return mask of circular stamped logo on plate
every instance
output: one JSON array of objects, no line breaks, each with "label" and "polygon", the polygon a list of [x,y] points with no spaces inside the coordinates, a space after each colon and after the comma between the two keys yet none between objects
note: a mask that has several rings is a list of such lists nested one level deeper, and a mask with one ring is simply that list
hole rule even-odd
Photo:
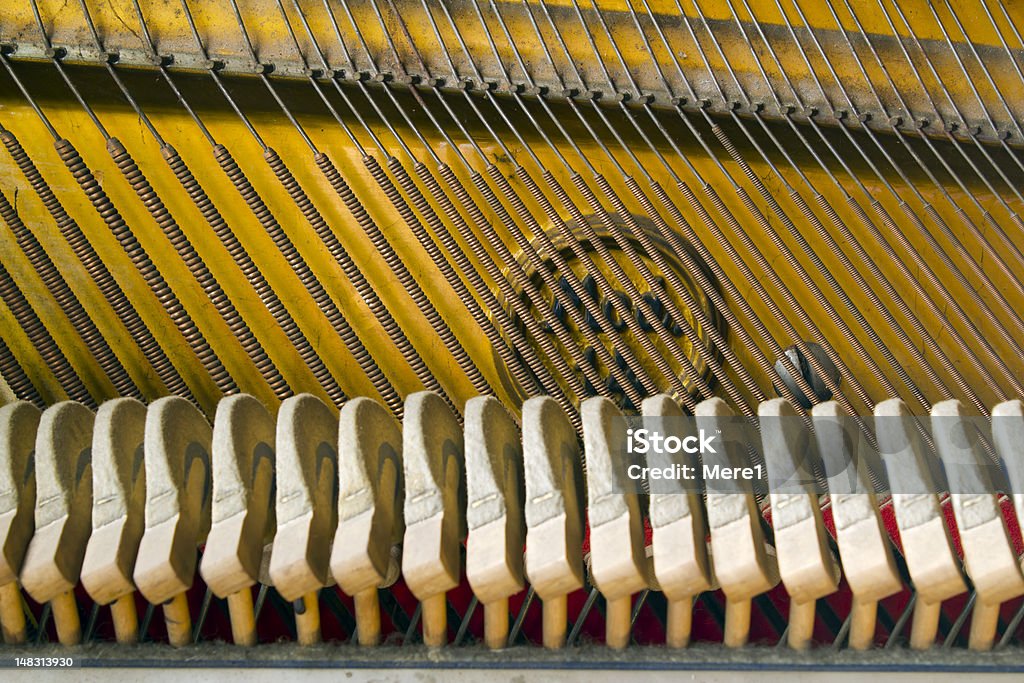
[{"label": "circular stamped logo on plate", "polygon": [[[549,225],[546,234],[576,276],[578,284],[575,290],[564,273],[558,272],[551,255],[540,249],[536,238],[532,244],[560,290],[557,299],[525,253],[517,252],[516,258],[544,302],[536,302],[514,284],[523,303],[561,353],[590,395],[606,393],[623,409],[636,410],[615,374],[631,383],[641,396],[648,393],[613,344],[611,335],[618,335],[660,391],[672,393],[672,387],[643,348],[619,312],[624,310],[636,320],[639,327],[676,374],[687,391],[696,393],[694,383],[666,346],[666,342],[678,345],[699,377],[712,384],[710,369],[697,350],[697,344],[711,349],[707,330],[700,325],[679,294],[671,291],[664,275],[621,220],[613,214],[612,219],[654,277],[661,292],[656,294],[636,266],[595,215],[586,218],[611,255],[622,268],[645,300],[635,302],[573,220],[566,224],[579,239],[579,244],[622,305],[617,307],[561,235]],[[635,214],[632,219],[642,228],[691,295],[723,335],[727,333],[725,322],[708,297],[699,289],[667,242],[662,238],[651,221]],[[618,371],[613,374],[577,325],[577,320],[590,327],[603,344]],[[554,332],[537,307],[538,303],[550,309],[575,345],[568,349],[560,344]],[[514,397],[525,399],[527,395],[495,354],[495,360],[504,388]],[[691,338],[685,335],[682,327],[670,316],[661,300],[662,296],[670,296],[694,333]],[[499,295],[505,311],[531,342],[540,358],[545,356],[540,344],[531,338],[510,303]],[[604,384],[600,392],[583,373],[581,363],[591,363]],[[695,252],[687,246],[691,255],[712,283],[714,278]],[[571,399],[573,395],[562,378],[558,380]],[[578,315],[571,315],[565,308],[570,304]],[[581,297],[587,297],[592,305],[586,307]],[[521,357],[520,350],[510,343],[514,353]],[[576,403],[586,397],[576,396]]]}]

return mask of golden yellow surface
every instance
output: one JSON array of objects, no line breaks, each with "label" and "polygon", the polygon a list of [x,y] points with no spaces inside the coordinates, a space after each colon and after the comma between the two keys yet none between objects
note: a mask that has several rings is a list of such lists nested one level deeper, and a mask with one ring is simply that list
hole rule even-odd
[{"label": "golden yellow surface", "polygon": [[[154,71],[127,74],[129,86],[159,130],[186,162],[350,396],[376,394],[213,158],[208,143]],[[60,134],[73,142],[241,388],[274,406],[272,393],[106,153],[102,136],[48,64],[17,63],[15,67]],[[295,391],[323,393],[166,165],[152,136],[115,92],[113,81],[99,68],[73,68],[70,72],[108,130],[123,142]],[[315,166],[311,152],[256,79],[229,79],[230,87],[264,139],[280,153],[447,391],[460,403],[474,394],[472,387]],[[418,381],[262,159],[261,150],[206,76],[180,74],[176,79],[217,140],[228,148],[401,394],[420,389]],[[5,74],[0,70],[0,122],[17,136],[68,211],[78,222],[209,415],[220,396],[194,356],[54,152],[51,137]],[[292,81],[277,86],[319,149],[328,153],[492,385],[500,387],[492,347],[363,167],[357,152],[306,82]],[[6,152],[0,154],[0,187],[46,249],[147,398],[161,396],[162,387]],[[670,111],[663,117],[702,176],[713,185],[866,388],[874,402],[887,397],[879,379],[863,366],[738,200],[727,178]],[[98,401],[113,396],[113,390],[15,243],[7,226],[0,226],[0,257]],[[743,145],[744,154],[882,338],[891,338],[887,327],[803,221],[774,174],[751,147]],[[825,195],[901,292],[909,291],[851,214],[836,187],[783,124],[772,124],[817,190]],[[48,403],[65,397],[5,307],[0,306],[3,336]],[[846,158],[959,300],[965,295],[859,158],[853,151]],[[636,214],[641,213],[615,169],[566,107],[555,107],[577,143]],[[618,114],[613,117],[642,165],[658,179],[701,235],[707,234],[648,148]],[[960,349],[910,294],[908,302],[989,406],[999,395],[985,386]],[[457,157],[409,97],[404,97],[417,127],[437,153],[471,186]],[[515,168],[477,122],[460,95],[448,95],[489,157],[509,176]],[[937,190],[918,171],[912,179],[977,259],[980,253]],[[509,108],[540,159],[568,190],[571,184],[563,166],[511,104]],[[899,379],[827,288],[804,253],[798,257],[898,388]],[[234,19],[226,12],[196,5],[201,32],[227,32]],[[1020,232],[979,182],[968,186],[1020,246]],[[893,340],[891,350],[931,399],[938,398],[912,357]],[[749,304],[783,346],[791,343],[759,297],[749,296]],[[742,292],[750,291],[719,244],[706,243]],[[778,153],[775,166],[811,203],[811,193]],[[1006,340],[988,330],[988,339],[1014,369],[1021,368]],[[769,380],[756,368],[747,350],[735,349],[767,395],[774,394]],[[161,20],[181,21],[170,3],[149,17],[156,35],[163,31]],[[419,159],[430,161],[399,115],[392,120]],[[993,266],[982,265],[1014,306],[1024,305]],[[504,137],[514,157],[542,182],[514,135]],[[722,151],[724,170],[762,204],[758,195]],[[384,160],[335,95],[333,99],[372,154]],[[375,115],[369,119],[389,150],[408,163]],[[757,2],[758,21],[771,22],[775,3]],[[609,134],[604,140],[628,170],[635,170]],[[700,187],[679,161],[670,162],[696,191]],[[372,112],[359,90],[348,90],[366,116]],[[984,222],[969,201],[960,202],[978,226]],[[711,18],[718,16],[717,4],[705,0],[700,7]],[[824,24],[831,21],[808,3],[804,11]],[[871,31],[886,32],[867,12],[862,17]],[[481,171],[483,166],[467,143],[461,150]],[[944,143],[937,143],[952,164],[964,165]],[[1024,268],[995,243],[1020,278]],[[469,35],[472,50],[485,50],[481,35]],[[436,114],[446,119],[432,94],[424,96]],[[772,216],[770,220],[796,252],[795,243]],[[992,44],[995,38],[980,30],[973,40]],[[849,143],[834,130],[831,138],[843,150]],[[571,149],[555,135],[566,158],[575,159]],[[755,122],[746,126],[771,148]],[[543,224],[541,209],[527,198],[526,203]],[[274,29],[253,16],[255,31]],[[1024,207],[1007,194],[1006,199],[1018,214]],[[569,190],[585,213],[591,213],[581,198]],[[960,190],[950,183],[947,191],[960,200]],[[598,131],[604,129],[591,112],[587,114]],[[493,114],[493,107],[481,100],[480,109]],[[627,49],[627,61],[644,57]],[[731,135],[738,145],[746,139],[737,132]],[[661,151],[672,160],[672,150],[664,144]],[[604,0],[603,9],[623,5]],[[58,11],[58,22],[74,21]],[[367,30],[370,42],[383,38]],[[889,149],[901,149],[890,136]],[[900,179],[889,179],[901,191]]]}]

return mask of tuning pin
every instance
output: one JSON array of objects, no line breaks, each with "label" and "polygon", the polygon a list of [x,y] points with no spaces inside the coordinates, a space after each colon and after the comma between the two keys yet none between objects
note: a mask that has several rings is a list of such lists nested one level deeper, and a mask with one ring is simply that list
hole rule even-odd
[{"label": "tuning pin", "polygon": [[460,575],[460,544],[465,535],[465,484],[462,478],[463,464],[463,434],[457,418],[442,398],[432,392],[418,392],[407,397],[403,425],[403,453],[405,484],[404,514],[406,527],[403,546],[402,573],[407,585],[422,605],[423,640],[428,647],[441,647],[447,642],[447,619],[446,592],[458,586]]},{"label": "tuning pin", "polygon": [[[680,479],[661,479],[651,483],[649,502],[649,515],[652,532],[653,567],[654,577],[668,602],[666,629],[666,645],[675,648],[684,647],[689,643],[692,617],[693,597],[711,588],[711,572],[706,545],[707,531],[702,498],[698,489],[692,486],[685,486]],[[684,415],[678,404],[667,395],[658,395],[642,401],[643,425],[667,436],[686,437],[682,423]],[[700,462],[696,455],[683,452],[673,457],[679,464],[700,469]],[[664,467],[670,463],[654,461],[654,454],[648,454],[648,465],[652,467]]]},{"label": "tuning pin", "polygon": [[80,620],[73,589],[79,578],[85,551],[91,529],[92,480],[90,459],[94,414],[80,403],[68,401],[53,405],[42,414],[35,443],[36,495],[34,520],[35,531],[27,549],[21,571],[21,584],[36,602],[50,602],[60,643],[66,645],[79,644],[81,636]]},{"label": "tuning pin", "polygon": [[912,626],[911,647],[925,650],[934,643],[941,607],[941,602],[966,590],[957,559],[952,547],[939,502],[936,486],[915,419],[900,399],[891,399],[875,405],[876,435],[892,493],[892,499],[907,567],[917,595]]},{"label": "tuning pin", "polygon": [[275,589],[287,600],[294,603],[298,642],[304,646],[320,642],[319,589],[328,584],[332,534],[337,524],[336,496],[338,419],[330,407],[312,395],[302,394],[288,399],[282,403],[278,413],[276,437],[276,511],[277,527],[271,555],[270,572]]},{"label": "tuning pin", "polygon": [[274,523],[273,510],[275,422],[267,409],[251,395],[238,394],[220,400],[215,416],[212,443],[213,492],[211,514],[211,527],[199,571],[209,588],[217,597],[227,598],[234,644],[255,646],[257,639],[250,586],[257,584],[266,541],[273,538]]},{"label": "tuning pin", "polygon": [[809,646],[813,633],[817,599],[835,592],[840,574],[826,542],[824,525],[814,487],[811,437],[795,409],[784,398],[761,402],[758,409],[766,468],[768,472],[772,522],[780,576],[791,599],[787,640],[791,648],[804,649]]},{"label": "tuning pin", "polygon": [[478,397],[467,401],[465,408],[465,448],[467,491],[467,523],[468,529],[466,574],[474,593],[484,607],[485,642],[492,650],[506,647],[509,628],[508,598],[524,588],[523,547],[526,539],[523,513],[522,450],[517,426],[500,402],[491,397]]},{"label": "tuning pin", "polygon": [[994,465],[984,457],[978,446],[981,435],[966,416],[964,407],[958,400],[948,400],[934,405],[931,412],[932,432],[937,450],[944,464],[950,490],[953,509],[959,533],[965,568],[976,593],[969,638],[969,648],[976,650],[991,650],[996,634],[1000,604],[1024,593],[1024,582],[1016,554],[1011,544],[995,493],[997,489],[988,469]]},{"label": "tuning pin", "polygon": [[343,591],[354,597],[359,645],[377,645],[380,641],[380,609],[377,588],[387,584],[389,577],[397,573],[396,556],[392,551],[401,541],[403,532],[402,503],[402,432],[400,424],[389,411],[371,399],[358,397],[345,404],[340,412],[338,431],[338,520],[330,563],[332,574]]},{"label": "tuning pin", "polygon": [[846,415],[835,401],[818,403],[812,410],[815,434],[829,488],[831,507],[844,576],[853,594],[852,612],[848,640],[849,648],[863,650],[870,648],[874,640],[878,601],[901,590],[902,584],[893,559],[890,541],[883,525],[869,473],[871,459],[878,456],[867,444],[853,418]]},{"label": "tuning pin", "polygon": [[621,649],[628,645],[631,626],[632,595],[647,587],[647,561],[645,556],[643,520],[637,493],[625,479],[627,464],[624,460],[626,449],[626,425],[621,412],[606,398],[592,397],[581,404],[585,456],[587,465],[587,515],[590,527],[590,546],[591,570],[594,584],[606,599],[606,644],[613,649]]},{"label": "tuning pin", "polygon": [[546,397],[527,399],[522,409],[524,471],[526,490],[525,514],[527,527],[525,566],[527,576],[536,593],[543,601],[543,643],[546,648],[559,648],[564,646],[567,626],[567,594],[583,587],[583,559],[582,555],[583,519],[579,445],[573,426],[554,400]]},{"label": "tuning pin", "polygon": [[[705,481],[707,492],[707,509],[715,576],[727,598],[724,643],[729,647],[738,647],[746,644],[749,632],[752,598],[774,587],[779,581],[775,558],[767,552],[758,510],[750,481],[742,479],[731,480],[728,485],[713,478]],[[741,445],[746,440],[737,417],[723,400],[712,398],[698,404],[695,409],[696,425],[707,434],[720,435],[717,448],[705,450],[701,455],[704,468],[732,468],[750,466]]]},{"label": "tuning pin", "polygon": [[33,516],[36,496],[35,467],[33,463],[35,445],[41,412],[30,403],[19,401],[0,407],[0,622],[5,643],[12,644],[24,643],[26,637],[25,618],[18,578],[27,547],[32,537],[34,526]]},{"label": "tuning pin", "polygon": [[146,406],[135,399],[124,398],[106,401],[97,411],[92,442],[92,534],[87,545],[81,575],[82,584],[97,605],[110,605],[118,643],[133,643],[138,641],[138,619],[135,605],[133,573],[145,523],[145,474],[143,449],[146,419]]},{"label": "tuning pin", "polygon": [[192,586],[197,562],[197,546],[206,538],[210,523],[210,456],[212,432],[207,420],[191,402],[178,397],[166,397],[153,402],[147,410],[145,430],[145,479],[146,483],[145,528],[140,544],[133,576],[138,589],[150,603],[163,605],[169,641],[176,648],[191,642],[191,619],[185,593]]}]

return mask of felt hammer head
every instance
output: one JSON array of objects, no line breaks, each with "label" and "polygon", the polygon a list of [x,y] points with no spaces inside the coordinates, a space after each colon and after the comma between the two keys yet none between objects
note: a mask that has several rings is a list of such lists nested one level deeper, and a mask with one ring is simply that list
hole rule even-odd
[{"label": "felt hammer head", "polygon": [[403,425],[403,452],[405,491],[404,514],[406,527],[404,539],[402,567],[404,579],[412,592],[421,600],[447,591],[458,585],[461,570],[460,546],[466,532],[463,433],[456,417],[442,398],[430,392],[418,392],[407,397]]},{"label": "felt hammer head", "polygon": [[[773,554],[768,554],[760,522],[760,515],[749,482],[739,480],[739,490],[732,488],[725,492],[715,492],[713,482],[707,482],[707,516],[710,532],[715,578],[730,600],[745,600],[768,590],[778,583],[778,571]],[[743,437],[736,433],[740,428],[735,414],[722,399],[712,398],[698,404],[694,412],[698,428],[708,433],[721,434],[723,447],[712,453],[702,454],[702,463],[705,467],[716,464],[726,468],[748,463],[746,453],[737,445]]]},{"label": "felt hammer head", "polygon": [[179,397],[165,397],[150,404],[146,416],[144,456],[146,483],[145,529],[140,545],[133,576],[139,591],[152,603],[161,604],[187,590],[193,582],[197,559],[197,545],[205,540],[210,525],[211,467],[210,459],[212,431],[206,419],[192,403]]},{"label": "felt hammer head", "polygon": [[476,397],[467,402],[465,410],[465,447],[467,490],[467,578],[480,601],[486,604],[519,592],[524,584],[523,546],[525,542],[525,524],[523,508],[522,450],[518,428],[506,409],[494,397]]},{"label": "felt hammer head", "polygon": [[78,582],[91,527],[92,478],[90,461],[94,414],[82,404],[68,401],[53,405],[43,413],[38,429],[35,448],[36,478],[35,531],[26,553],[20,576],[22,585],[32,598],[39,602],[46,602],[74,587]]},{"label": "felt hammer head", "polygon": [[81,575],[83,585],[97,604],[107,604],[134,591],[133,573],[139,546],[145,527],[145,484],[144,441],[146,417],[146,407],[136,399],[122,398],[105,402],[97,411],[92,444],[93,499],[92,508],[92,534],[87,547]]},{"label": "felt hammer head", "polygon": [[351,595],[380,586],[392,573],[392,548],[401,541],[404,530],[403,511],[403,442],[401,426],[389,411],[371,399],[357,398],[346,403],[340,411],[338,429],[338,518],[330,563],[332,574],[342,590]]},{"label": "felt hammer head", "polygon": [[276,589],[286,600],[293,601],[326,585],[329,580],[329,564],[332,536],[337,524],[337,452],[338,418],[333,410],[313,395],[303,394],[288,399],[282,403],[278,413],[276,436],[276,509],[277,527],[270,562],[270,574]]},{"label": "felt hammer head", "polygon": [[583,402],[580,413],[583,425],[584,453],[587,465],[588,519],[590,526],[591,570],[595,584],[606,598],[613,599],[637,592],[647,586],[647,564],[645,556],[643,519],[637,494],[625,480],[627,464],[625,460],[626,441],[625,422],[620,411],[609,399],[594,397]]},{"label": "felt hammer head", "polygon": [[214,422],[212,449],[213,488],[210,531],[200,567],[200,574],[217,597],[226,597],[256,583],[267,538],[273,538],[274,520],[273,508],[275,424],[273,418],[263,405],[251,395],[239,394],[220,400]]},{"label": "felt hammer head", "polygon": [[[649,513],[652,530],[653,574],[658,587],[671,600],[688,598],[711,587],[711,573],[706,544],[707,531],[702,497],[695,487],[685,487],[679,480],[662,480],[659,484],[663,493],[652,492],[649,498]],[[649,422],[661,432],[681,438],[688,436],[677,429],[684,414],[678,404],[667,395],[662,394],[643,400],[642,409],[645,427]],[[700,467],[699,459],[694,453],[691,458],[682,452],[686,465]],[[648,465],[656,465],[649,458]]]},{"label": "felt hammer head", "polygon": [[36,437],[41,415],[40,411],[30,403],[22,400],[0,407],[0,586],[17,580],[25,553],[34,529],[34,510],[36,489],[34,455]]},{"label": "felt hammer head", "polygon": [[526,573],[537,594],[543,599],[564,595],[583,586],[583,560],[582,555],[584,494],[582,490],[581,459],[576,432],[556,401],[545,396],[524,401],[522,416],[524,469],[526,493],[525,513],[527,528]]}]

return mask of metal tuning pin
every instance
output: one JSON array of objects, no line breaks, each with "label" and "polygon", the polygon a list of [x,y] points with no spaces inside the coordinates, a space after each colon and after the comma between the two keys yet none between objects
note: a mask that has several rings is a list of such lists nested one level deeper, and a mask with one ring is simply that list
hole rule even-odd
[{"label": "metal tuning pin", "polygon": [[33,518],[36,494],[35,467],[33,462],[37,432],[41,415],[39,409],[26,401],[16,401],[0,408],[0,624],[5,644],[20,644],[26,641],[26,622],[18,578],[34,526]]},{"label": "metal tuning pin", "polygon": [[788,644],[796,650],[809,647],[813,633],[817,599],[832,593],[838,587],[839,572],[826,541],[824,525],[814,488],[813,464],[814,446],[811,436],[793,406],[783,398],[761,402],[758,410],[762,434],[762,443],[768,477],[775,545],[777,552],[779,573],[790,597]]},{"label": "metal tuning pin", "polygon": [[561,648],[565,644],[567,625],[567,594],[583,587],[583,497],[579,447],[574,427],[553,398],[539,397],[524,401],[522,413],[524,469],[526,496],[525,514],[527,529],[525,564],[527,576],[536,593],[543,600],[543,644],[548,649]]},{"label": "metal tuning pin", "polygon": [[297,639],[301,645],[312,645],[320,642],[319,590],[331,581],[329,566],[331,551],[331,535],[337,524],[337,452],[338,418],[332,409],[312,395],[303,394],[288,399],[282,403],[278,413],[276,437],[276,526],[269,572],[275,588],[283,598],[294,603]]},{"label": "metal tuning pin", "polygon": [[853,595],[848,643],[851,649],[862,650],[870,648],[874,641],[878,601],[902,590],[902,583],[893,558],[890,540],[882,522],[877,498],[871,482],[869,471],[872,455],[877,461],[877,453],[864,441],[862,432],[836,402],[830,401],[813,406],[812,413],[816,440],[828,486],[837,542],[844,575]]},{"label": "metal tuning pin", "polygon": [[273,503],[275,423],[267,409],[251,395],[237,394],[219,401],[214,422],[212,448],[213,490],[210,531],[200,566],[200,574],[215,596],[227,599],[234,644],[247,646],[256,645],[257,639],[251,588],[258,581],[263,558],[275,528]]},{"label": "metal tuning pin", "polygon": [[[707,509],[715,578],[726,595],[725,646],[737,648],[746,644],[749,632],[752,598],[774,587],[779,580],[775,556],[767,551],[758,510],[750,482],[742,479],[733,480],[726,487],[718,479],[707,480]],[[746,465],[746,458],[741,445],[743,437],[737,417],[723,400],[713,397],[698,404],[694,412],[698,429],[710,434],[721,434],[722,448],[716,448],[714,454],[709,450],[701,455],[704,467],[719,466],[729,468]]]},{"label": "metal tuning pin", "polygon": [[465,534],[465,483],[462,478],[463,464],[463,434],[458,419],[443,398],[432,392],[419,392],[407,396],[403,424],[403,454],[405,481],[404,513],[406,526],[403,546],[402,571],[405,581],[422,606],[423,641],[429,647],[440,647],[446,644],[448,636],[446,592],[458,586],[461,572],[460,547]]},{"label": "metal tuning pin", "polygon": [[466,568],[467,579],[476,596],[484,606],[484,640],[490,649],[500,649],[506,646],[509,633],[508,598],[524,588],[524,570],[523,551],[526,535],[524,516],[522,450],[519,431],[513,419],[499,401],[492,397],[476,397],[467,402],[465,418],[465,446],[468,530]]},{"label": "metal tuning pin", "polygon": [[145,528],[140,545],[133,576],[138,589],[150,603],[163,606],[169,642],[177,648],[192,642],[191,619],[186,593],[193,583],[197,561],[197,547],[206,537],[210,523],[210,457],[212,430],[206,419],[192,403],[179,397],[166,397],[153,402],[147,410],[145,430],[145,471],[146,483]]},{"label": "metal tuning pin", "polygon": [[889,399],[875,406],[875,426],[879,447],[890,485],[895,514],[907,566],[916,594],[910,645],[916,649],[927,649],[933,645],[937,631],[942,601],[966,591],[957,558],[953,550],[938,497],[936,485],[916,421],[906,404],[900,399]]},{"label": "metal tuning pin", "polygon": [[339,587],[354,598],[358,643],[365,646],[378,645],[381,639],[380,609],[378,589],[386,587],[396,580],[400,570],[400,546],[404,529],[403,514],[402,452],[403,446],[401,425],[385,407],[368,398],[357,398],[346,403],[340,411],[338,431],[338,519],[330,562],[330,569]]},{"label": "metal tuning pin", "polygon": [[581,417],[583,424],[584,450],[587,466],[587,513],[590,529],[590,557],[593,583],[606,599],[606,644],[613,649],[622,649],[629,644],[631,627],[632,595],[648,586],[644,539],[644,526],[638,493],[625,480],[627,464],[624,460],[626,449],[626,425],[622,414],[611,401],[602,397],[594,397],[584,401],[581,407]]},{"label": "metal tuning pin", "polygon": [[[673,648],[685,647],[689,643],[692,618],[692,603],[695,596],[711,588],[711,569],[707,551],[707,529],[701,492],[696,486],[688,486],[678,479],[663,479],[651,482],[649,501],[649,516],[652,533],[653,567],[652,587],[661,590],[667,599],[666,644]],[[658,395],[644,400],[642,407],[645,428],[662,434],[685,438],[681,428],[675,425],[685,417],[678,404],[667,395]],[[700,469],[698,456],[684,452],[672,457],[684,459],[679,464]],[[670,463],[654,462],[655,455],[649,454],[646,463],[652,467],[664,467]]]},{"label": "metal tuning pin", "polygon": [[90,462],[94,413],[77,402],[66,401],[54,405],[42,413],[35,444],[36,495],[34,520],[35,530],[27,549],[21,571],[21,584],[33,599],[41,603],[50,602],[60,644],[77,645],[81,639],[80,619],[73,589],[78,582],[91,527],[92,480]]},{"label": "metal tuning pin", "polygon": [[92,532],[87,545],[81,573],[81,582],[96,605],[110,605],[116,637],[119,643],[133,643],[138,641],[138,619],[135,601],[136,587],[132,577],[145,525],[145,490],[144,444],[147,408],[139,401],[128,397],[105,402],[97,411],[92,441]]},{"label": "metal tuning pin", "polygon": [[933,437],[947,477],[966,570],[976,594],[970,625],[969,648],[977,650],[991,650],[995,639],[1001,603],[1024,594],[1024,581],[1017,556],[1010,540],[995,492],[997,488],[992,473],[997,466],[982,453],[979,441],[985,437],[966,415],[965,407],[958,400],[947,400],[933,406],[931,412]]}]

